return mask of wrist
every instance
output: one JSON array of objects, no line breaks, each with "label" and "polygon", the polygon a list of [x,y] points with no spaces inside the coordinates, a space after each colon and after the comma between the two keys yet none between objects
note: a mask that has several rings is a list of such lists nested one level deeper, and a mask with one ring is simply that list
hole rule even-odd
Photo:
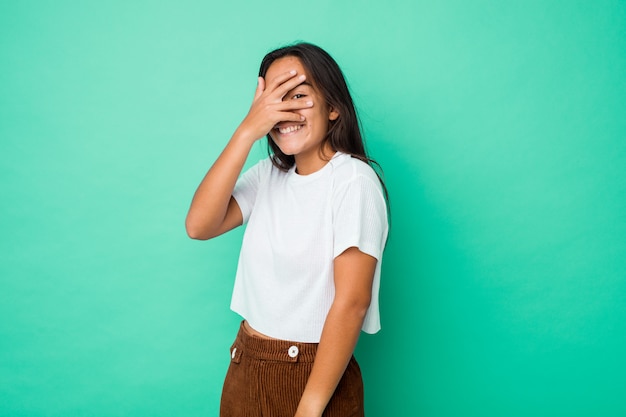
[{"label": "wrist", "polygon": [[301,411],[299,407],[294,416],[295,417],[322,417],[322,412],[316,413]]},{"label": "wrist", "polygon": [[231,139],[234,140],[252,145],[258,140],[266,135],[259,135],[258,131],[251,129],[247,126],[245,124],[241,124],[235,131]]},{"label": "wrist", "polygon": [[257,139],[255,139],[245,131],[236,130],[231,138],[230,142],[234,144],[239,146],[243,146],[251,148],[254,143],[255,143]]},{"label": "wrist", "polygon": [[296,410],[295,417],[321,417],[325,407],[318,404],[311,398],[305,393],[301,399]]}]

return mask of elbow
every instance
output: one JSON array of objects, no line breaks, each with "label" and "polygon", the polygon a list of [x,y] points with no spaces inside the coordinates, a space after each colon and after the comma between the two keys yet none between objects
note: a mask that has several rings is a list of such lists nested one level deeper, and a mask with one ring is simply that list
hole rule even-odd
[{"label": "elbow", "polygon": [[188,219],[185,225],[186,232],[189,238],[196,240],[207,240],[214,236],[196,225],[192,224]]},{"label": "elbow", "polygon": [[187,229],[187,234],[189,238],[196,240],[206,240],[210,239],[210,236],[208,236],[195,230],[191,229]]},{"label": "elbow", "polygon": [[358,320],[364,320],[370,305],[371,301],[371,297],[357,297],[351,299],[343,300],[338,303],[338,307],[342,309],[346,315]]},{"label": "elbow", "polygon": [[188,237],[195,240],[207,240],[211,237],[200,233],[196,233],[188,230],[187,233]]},{"label": "elbow", "polygon": [[364,302],[357,304],[353,307],[354,315],[362,322],[365,318],[369,309],[370,304],[370,300],[369,299],[366,303]]}]

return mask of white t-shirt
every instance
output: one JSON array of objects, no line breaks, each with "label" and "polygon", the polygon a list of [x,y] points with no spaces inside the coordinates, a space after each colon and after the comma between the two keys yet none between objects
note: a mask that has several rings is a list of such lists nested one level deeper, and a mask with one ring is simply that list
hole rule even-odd
[{"label": "white t-shirt", "polygon": [[238,179],[233,195],[241,210],[246,228],[242,244],[230,309],[244,317],[255,330],[275,338],[303,342],[319,342],[325,320],[334,298],[333,259],[352,246],[378,259],[373,282],[371,303],[361,329],[369,334],[380,330],[379,305],[378,298],[382,257],[388,231],[386,204],[378,177],[369,165],[349,155],[337,152],[323,168],[307,176],[297,174],[293,166],[287,173],[273,166],[269,158],[262,160],[247,171]]}]

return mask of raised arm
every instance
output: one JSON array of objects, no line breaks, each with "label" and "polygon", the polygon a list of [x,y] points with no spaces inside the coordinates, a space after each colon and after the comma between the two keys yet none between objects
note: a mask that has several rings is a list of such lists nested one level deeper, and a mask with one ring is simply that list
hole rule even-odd
[{"label": "raised arm", "polygon": [[242,215],[238,205],[232,196],[236,182],[254,142],[264,136],[280,121],[301,121],[305,119],[296,110],[312,106],[307,102],[300,100],[283,100],[284,96],[292,89],[304,81],[304,75],[297,75],[297,71],[293,70],[277,76],[266,85],[263,78],[259,77],[254,99],[248,114],[237,129],[218,158],[203,179],[194,195],[185,223],[187,233],[191,238],[204,240],[212,238],[230,230],[242,224]]}]

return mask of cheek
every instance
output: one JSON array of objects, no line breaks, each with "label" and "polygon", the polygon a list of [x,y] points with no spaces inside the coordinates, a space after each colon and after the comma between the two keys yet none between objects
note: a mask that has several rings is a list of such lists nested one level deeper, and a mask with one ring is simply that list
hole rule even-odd
[{"label": "cheek", "polygon": [[318,107],[315,103],[312,108],[305,109],[301,112],[307,119],[308,124],[319,124],[327,119],[327,115],[322,107]]}]

